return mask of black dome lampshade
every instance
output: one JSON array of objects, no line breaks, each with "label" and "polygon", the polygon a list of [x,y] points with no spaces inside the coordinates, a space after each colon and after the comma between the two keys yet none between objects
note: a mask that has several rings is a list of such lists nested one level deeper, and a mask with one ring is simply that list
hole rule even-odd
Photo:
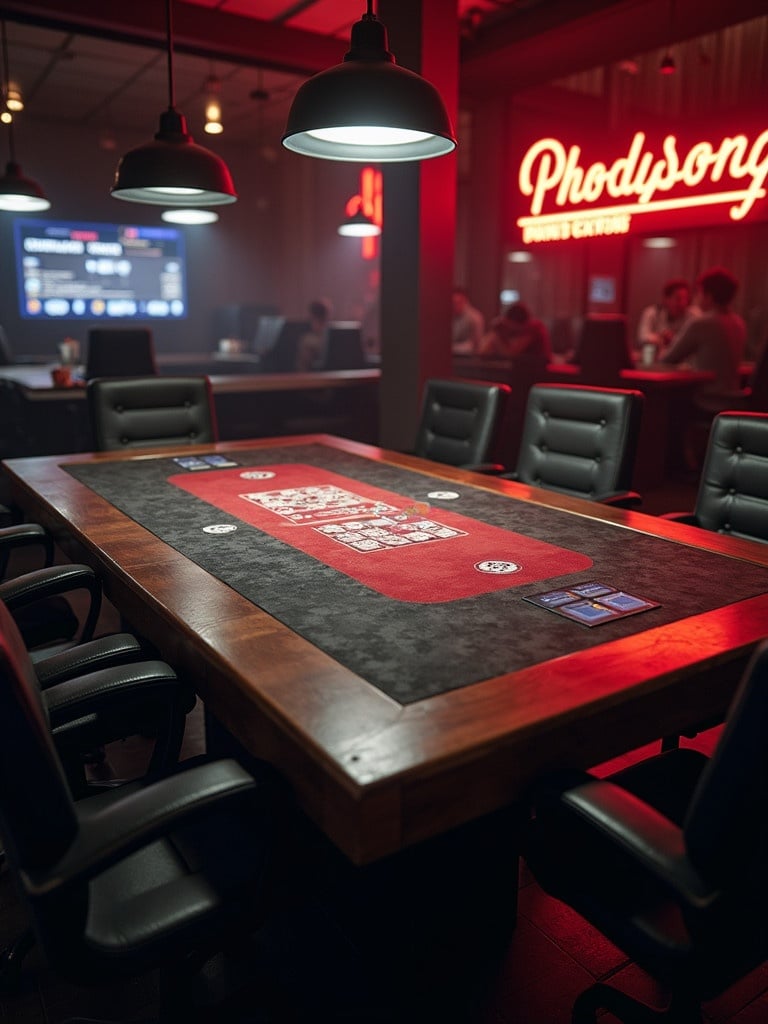
[{"label": "black dome lampshade", "polygon": [[171,15],[171,0],[166,1],[169,96],[169,108],[161,114],[159,129],[153,140],[126,153],[118,164],[111,193],[115,198],[153,205],[191,207],[221,205],[236,202],[237,196],[231,175],[225,163],[216,153],[196,144],[187,130],[185,118],[175,109],[173,74],[173,39]]},{"label": "black dome lampshade", "polygon": [[19,164],[12,160],[7,163],[5,172],[0,178],[0,210],[16,212],[41,212],[50,208],[51,204],[40,185],[35,181],[24,176]]},{"label": "black dome lampshade", "polygon": [[[0,178],[0,210],[12,212],[41,212],[50,208],[51,204],[40,185],[24,175],[20,166],[16,161],[14,138],[14,112],[8,103],[8,116],[2,119],[8,130],[9,159],[4,172]],[[4,19],[1,24],[3,68],[2,83],[3,96],[6,100],[9,95],[9,72],[6,24]]]},{"label": "black dome lampshade", "polygon": [[397,65],[388,49],[386,29],[372,12],[372,0],[368,0],[368,12],[352,28],[350,49],[341,64],[315,75],[300,87],[292,105],[282,143],[288,149],[308,156],[330,160],[368,162],[397,162],[427,159],[449,153],[457,146],[454,131],[440,94],[433,85],[417,74]]}]

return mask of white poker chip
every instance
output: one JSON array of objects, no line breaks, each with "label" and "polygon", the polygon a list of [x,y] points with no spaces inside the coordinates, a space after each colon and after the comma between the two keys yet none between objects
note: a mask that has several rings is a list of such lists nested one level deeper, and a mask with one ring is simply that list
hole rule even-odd
[{"label": "white poker chip", "polygon": [[460,498],[460,493],[453,491],[432,491],[427,494],[427,498],[434,500],[454,500]]},{"label": "white poker chip", "polygon": [[237,526],[233,524],[214,524],[203,528],[203,532],[210,534],[227,534],[237,530]]},{"label": "white poker chip", "polygon": [[244,479],[259,480],[264,480],[273,478],[277,475],[272,471],[257,471],[245,471],[240,474],[240,477]]},{"label": "white poker chip", "polygon": [[480,572],[492,574],[510,574],[520,571],[523,567],[519,564],[511,561],[499,560],[485,560],[474,564],[474,568]]}]

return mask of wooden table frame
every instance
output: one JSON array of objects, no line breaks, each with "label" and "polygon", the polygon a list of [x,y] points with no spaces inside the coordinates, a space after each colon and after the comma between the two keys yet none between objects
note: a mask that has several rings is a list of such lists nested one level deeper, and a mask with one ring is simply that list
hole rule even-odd
[{"label": "wooden table frame", "polygon": [[[768,632],[768,593],[402,707],[124,515],[60,468],[67,463],[159,456],[152,453],[106,453],[9,460],[5,465],[13,500],[33,519],[46,525],[69,557],[90,563],[102,575],[106,595],[178,670],[191,676],[209,711],[249,750],[275,764],[288,778],[307,813],[354,863],[364,864],[516,801],[541,773],[559,767],[586,768],[635,747],[723,714],[751,651]],[[768,545],[733,539],[679,524],[474,474],[323,434],[184,448],[182,454],[318,443],[397,466],[430,472],[448,482],[467,483],[536,503],[768,566]]]}]

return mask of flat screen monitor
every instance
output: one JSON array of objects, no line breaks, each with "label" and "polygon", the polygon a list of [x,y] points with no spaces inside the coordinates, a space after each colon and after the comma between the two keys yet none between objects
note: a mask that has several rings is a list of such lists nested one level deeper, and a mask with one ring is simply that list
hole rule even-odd
[{"label": "flat screen monitor", "polygon": [[175,228],[26,219],[20,218],[13,223],[20,315],[27,320],[81,320],[109,322],[116,320],[175,320],[187,316],[184,236]]}]

